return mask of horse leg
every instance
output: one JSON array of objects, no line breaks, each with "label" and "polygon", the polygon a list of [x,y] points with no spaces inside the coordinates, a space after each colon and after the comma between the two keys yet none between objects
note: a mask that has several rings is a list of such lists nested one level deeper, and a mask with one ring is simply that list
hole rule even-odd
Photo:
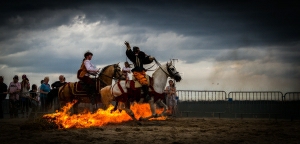
[{"label": "horse leg", "polygon": [[134,114],[132,110],[130,108],[130,102],[129,101],[125,103],[125,107],[121,107],[120,110],[124,110],[133,120],[135,122],[139,125],[141,125],[141,122],[140,122],[136,119]]},{"label": "horse leg", "polygon": [[117,100],[116,103],[114,107],[115,108],[111,110],[111,113],[115,112],[118,108],[119,102]]},{"label": "horse leg", "polygon": [[151,98],[148,102],[150,106],[150,108],[152,115],[147,117],[141,117],[140,120],[147,120],[151,118],[157,117],[156,111],[156,107],[154,103],[154,99],[152,96]]},{"label": "horse leg", "polygon": [[92,111],[93,113],[97,112],[98,108],[98,107],[97,103],[93,104],[92,105]]},{"label": "horse leg", "polygon": [[76,102],[73,106],[73,110],[74,114],[78,114],[78,106],[79,102]]},{"label": "horse leg", "polygon": [[165,116],[167,112],[168,108],[169,107],[165,104],[164,103],[160,98],[160,101],[159,99],[157,103],[161,106],[163,106],[164,109],[162,113],[161,114],[157,115],[158,117]]},{"label": "horse leg", "polygon": [[138,104],[142,104],[144,102],[144,98],[140,98],[139,102],[138,103]]},{"label": "horse leg", "polygon": [[60,100],[59,104],[60,102],[60,109],[61,111],[63,107],[66,106],[66,102],[61,100]]},{"label": "horse leg", "polygon": [[135,122],[139,125],[141,125],[141,122],[140,122],[136,119],[134,114],[132,110],[129,108],[121,108],[121,110],[124,110],[133,120]]}]

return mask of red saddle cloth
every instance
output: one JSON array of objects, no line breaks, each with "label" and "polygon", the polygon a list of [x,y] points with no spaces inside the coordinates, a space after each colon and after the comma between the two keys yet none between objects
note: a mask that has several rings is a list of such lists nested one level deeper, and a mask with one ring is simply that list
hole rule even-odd
[{"label": "red saddle cloth", "polygon": [[84,86],[86,86],[84,83],[79,81],[80,82],[75,82],[74,87],[74,94],[86,94],[88,93],[84,90]]},{"label": "red saddle cloth", "polygon": [[[143,94],[141,94],[141,87],[135,87],[135,81],[133,80],[128,80],[130,81],[126,81],[127,92],[128,98],[131,102],[136,101],[140,101],[141,98],[145,98],[145,95]],[[149,84],[150,82],[149,89],[150,87],[149,95],[152,96],[157,96],[158,93],[154,92],[154,90],[152,86],[153,84],[153,78],[151,77],[149,77]],[[157,97],[159,98],[154,97],[155,101],[156,100],[161,97]]]},{"label": "red saddle cloth", "polygon": [[[120,101],[125,102],[128,100],[131,102],[136,101],[140,101],[141,98],[145,98],[145,95],[143,94],[141,94],[141,88],[139,87],[136,88],[135,85],[135,81],[132,80],[126,81],[127,93],[125,93],[121,86],[119,82],[117,84],[123,95],[116,97],[116,101]],[[163,93],[158,93],[154,90],[153,85],[153,78],[150,77],[149,80],[150,80],[149,91],[149,95],[154,97],[154,101],[156,101],[160,99],[163,100],[165,99],[165,94]]]},{"label": "red saddle cloth", "polygon": [[[87,94],[87,91],[85,90],[85,86],[87,86],[86,84],[81,81],[77,82],[75,82],[74,85],[74,92],[73,90],[74,94]],[[101,82],[97,81],[95,86],[96,92],[97,93],[99,93],[100,87],[104,87],[104,85],[100,85],[100,83]]]},{"label": "red saddle cloth", "polygon": [[115,96],[115,100],[121,102],[125,102],[129,101],[132,102],[140,99],[141,97],[141,89],[139,88],[135,88],[135,82],[132,80],[127,80],[125,86],[126,84],[127,92],[126,94],[120,84],[120,81],[119,81],[116,83],[118,88],[120,89],[122,94],[120,96],[116,97]]},{"label": "red saddle cloth", "polygon": [[[74,89],[72,89],[72,95],[74,95],[79,101],[80,99],[80,102],[86,103],[90,103],[90,96],[87,91],[86,91],[84,87],[87,85],[80,81],[79,82],[75,82],[74,85]],[[95,91],[96,93],[95,97],[97,102],[100,102],[101,100],[101,98],[99,92],[100,86],[100,82],[98,81],[97,80],[95,88],[97,90]]]}]

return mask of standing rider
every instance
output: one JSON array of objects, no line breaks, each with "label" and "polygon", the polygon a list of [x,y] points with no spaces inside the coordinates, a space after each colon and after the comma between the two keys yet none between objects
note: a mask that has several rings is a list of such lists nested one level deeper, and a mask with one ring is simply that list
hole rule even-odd
[{"label": "standing rider", "polygon": [[92,60],[93,54],[89,51],[87,51],[84,55],[85,58],[83,60],[80,69],[79,69],[77,74],[77,78],[84,82],[86,85],[87,83],[86,89],[88,93],[90,96],[92,103],[94,103],[94,95],[96,90],[95,85],[95,81],[93,81],[93,79],[88,76],[93,75],[95,76],[98,73],[100,69],[96,69],[95,64],[94,66],[91,62],[91,58]]},{"label": "standing rider", "polygon": [[144,95],[146,100],[150,100],[150,97],[148,93],[149,93],[149,89],[148,82],[146,78],[146,70],[143,66],[143,64],[149,64],[156,58],[147,55],[142,51],[140,51],[139,47],[134,46],[132,51],[129,43],[125,41],[125,44],[127,48],[126,53],[127,57],[133,62],[134,66],[135,67],[131,70],[133,73],[133,75],[142,86],[142,91],[143,89]]}]

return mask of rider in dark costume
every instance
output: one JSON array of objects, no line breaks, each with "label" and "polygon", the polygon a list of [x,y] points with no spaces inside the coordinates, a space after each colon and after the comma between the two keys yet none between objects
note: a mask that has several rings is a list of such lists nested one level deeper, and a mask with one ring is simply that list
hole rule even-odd
[{"label": "rider in dark costume", "polygon": [[138,81],[142,86],[142,91],[143,89],[144,95],[146,100],[150,100],[149,91],[149,86],[148,82],[146,78],[146,69],[142,66],[145,64],[150,64],[154,59],[155,58],[148,55],[147,55],[142,51],[140,51],[139,47],[134,46],[132,51],[130,45],[128,42],[125,42],[126,48],[127,46],[126,54],[127,56],[134,65],[134,67],[131,71],[133,72],[133,75]]}]

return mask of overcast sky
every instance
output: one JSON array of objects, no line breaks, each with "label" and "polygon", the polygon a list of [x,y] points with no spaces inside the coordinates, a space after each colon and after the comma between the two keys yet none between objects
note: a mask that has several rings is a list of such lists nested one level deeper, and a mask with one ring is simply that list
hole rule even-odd
[{"label": "overcast sky", "polygon": [[231,2],[217,1],[204,2],[183,0],[171,1],[119,1],[111,0],[99,2],[95,1],[67,0],[62,0],[58,2],[34,0],[28,1],[10,1],[0,3],[0,75],[3,75],[7,84],[11,81],[14,75],[26,74],[32,83],[38,84],[45,76],[50,76],[50,83],[57,81],[60,74],[64,74],[68,82],[77,82],[76,73],[80,66],[85,52],[89,50],[94,53],[92,61],[98,67],[120,62],[121,68],[126,60],[124,41],[129,41],[132,46],[138,46],[147,54],[153,56],[162,63],[166,63],[169,59],[177,59],[176,64],[177,70],[182,73],[183,80],[177,84],[177,89],[186,90],[223,90],[227,91],[246,90],[253,90],[300,91],[300,11],[298,2],[252,1]]}]

